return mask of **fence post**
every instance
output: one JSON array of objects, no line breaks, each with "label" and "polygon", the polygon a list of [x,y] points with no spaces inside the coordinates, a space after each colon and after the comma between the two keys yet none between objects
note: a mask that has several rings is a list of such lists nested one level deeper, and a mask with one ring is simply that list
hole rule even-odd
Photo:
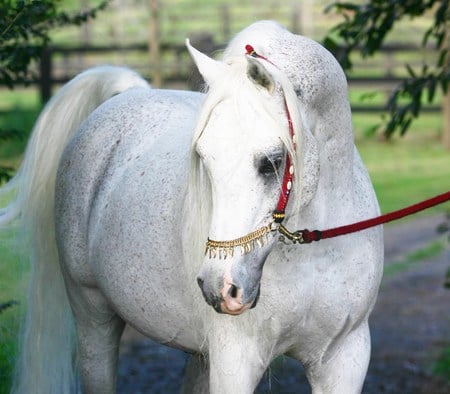
[{"label": "fence post", "polygon": [[52,52],[50,48],[47,47],[43,49],[41,55],[39,69],[40,70],[39,87],[41,103],[46,103],[50,99],[52,92]]},{"label": "fence post", "polygon": [[149,49],[150,53],[152,70],[151,75],[152,76],[151,83],[154,87],[159,88],[162,86],[162,77],[160,63],[160,51],[159,28],[159,0],[149,0],[150,12],[149,40]]},{"label": "fence post", "polygon": [[300,33],[311,38],[314,34],[314,9],[313,4],[314,4],[313,0],[306,0],[300,3]]},{"label": "fence post", "polygon": [[443,96],[442,103],[443,122],[442,141],[444,147],[450,150],[450,89],[448,89],[446,94]]},{"label": "fence post", "polygon": [[220,12],[219,14],[221,18],[222,28],[222,39],[225,43],[229,40],[231,33],[231,22],[229,6],[226,4],[224,4],[220,6]]},{"label": "fence post", "polygon": [[300,8],[301,6],[298,4],[294,4],[292,5],[291,22],[291,32],[297,34],[301,33],[300,22],[301,13]]}]

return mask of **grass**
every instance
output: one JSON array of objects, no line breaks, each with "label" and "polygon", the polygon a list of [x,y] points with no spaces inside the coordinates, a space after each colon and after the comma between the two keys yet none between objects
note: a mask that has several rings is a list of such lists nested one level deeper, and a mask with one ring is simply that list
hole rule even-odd
[{"label": "grass", "polygon": [[[396,136],[388,141],[365,137],[365,132],[372,125],[381,121],[376,115],[354,115],[354,121],[357,146],[371,177],[383,213],[389,212],[437,195],[450,190],[450,152],[439,143],[441,123],[441,114],[425,114],[413,125],[413,129],[404,137]],[[450,203],[446,203],[428,210],[425,214],[450,211]]]},{"label": "grass", "polygon": [[[160,3],[159,18],[159,28],[162,39],[166,42],[182,43],[187,36],[206,32],[214,34],[218,40],[229,40],[231,35],[258,19],[274,19],[291,27],[294,10],[300,8],[296,5],[284,2],[269,0],[229,0],[225,2],[221,0],[166,0]],[[143,42],[147,41],[150,12],[147,2],[114,2],[105,10],[100,13],[97,18],[90,23],[90,42],[106,44],[113,43],[125,44],[138,41]],[[83,35],[80,28],[74,27],[55,30],[52,34],[52,42],[61,43],[83,42]],[[314,5],[313,9],[314,15],[321,15],[327,1],[319,0],[320,5]],[[324,32],[331,24],[330,17],[320,22],[320,31]],[[225,6],[229,11],[226,16],[222,13]]]},{"label": "grass", "polygon": [[[259,19],[275,19],[292,29],[295,25],[304,34],[320,40],[332,26],[344,19],[333,13],[324,14],[324,10],[331,2],[327,0],[317,0],[310,3],[273,0],[166,0],[160,3],[159,17],[160,21],[159,30],[163,41],[182,42],[187,34],[193,34],[206,31],[213,34],[221,40],[230,39],[232,34],[253,22]],[[113,2],[90,23],[90,41],[94,43],[114,43],[125,44],[139,40],[146,43],[148,30],[150,13],[147,2],[137,1],[124,1],[122,2]],[[397,42],[419,42],[428,25],[430,18],[414,18],[414,25],[413,29],[409,20],[396,22],[393,34]],[[75,44],[86,39],[86,33],[76,27],[71,27],[58,30],[52,33],[52,42]],[[64,4],[65,8],[78,9],[79,2],[70,2],[66,0]],[[226,17],[222,12],[226,6],[229,11]],[[90,3],[99,4],[99,0]]]},{"label": "grass", "polygon": [[446,246],[446,242],[440,238],[438,241],[433,242],[428,245],[413,252],[409,254],[402,260],[387,264],[384,268],[384,276],[390,276],[408,270],[413,267],[417,264],[425,260],[430,259],[439,255],[445,250]]},{"label": "grass", "polygon": [[[23,261],[15,251],[21,248],[15,244],[15,235],[13,231],[0,232],[0,304],[13,300],[19,302],[19,305],[14,305],[0,313],[0,394],[5,394],[9,393],[10,382],[12,374],[15,355],[17,351],[17,336],[19,329],[19,313],[25,302],[25,292],[27,277]],[[37,117],[40,107],[38,92],[30,89],[20,89],[13,91],[0,91],[0,128],[7,129],[16,129],[24,132],[23,138],[8,140],[0,142],[0,164],[17,168],[20,163],[22,153],[26,145],[27,138]],[[0,206],[4,205],[6,201],[0,201]]]},{"label": "grass", "polygon": [[25,301],[25,291],[27,278],[22,259],[14,251],[18,249],[15,243],[15,235],[13,231],[0,233],[0,276],[1,280],[0,293],[0,304],[10,301],[14,301],[19,303],[19,305],[14,305],[0,313],[0,394],[6,394],[10,385],[10,380],[12,375],[14,359],[17,352],[17,336],[19,329],[19,312],[23,306]]},{"label": "grass", "polygon": [[26,145],[27,138],[33,126],[41,107],[39,100],[39,95],[37,91],[33,89],[20,89],[13,91],[6,90],[0,91],[0,129],[15,129],[24,132],[23,137],[10,140],[0,141],[0,164],[11,166],[17,168],[20,162],[21,155]]}]

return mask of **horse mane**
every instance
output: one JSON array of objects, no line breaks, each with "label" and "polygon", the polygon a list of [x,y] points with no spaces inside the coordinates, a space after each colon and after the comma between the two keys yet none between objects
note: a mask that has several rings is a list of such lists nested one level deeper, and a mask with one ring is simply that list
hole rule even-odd
[{"label": "horse mane", "polygon": [[[242,118],[244,125],[246,111],[258,111],[258,116],[264,117],[265,121],[272,125],[271,129],[276,133],[291,156],[294,167],[295,174],[291,200],[291,211],[298,211],[300,204],[300,195],[302,175],[301,154],[303,139],[303,128],[296,94],[292,85],[286,75],[278,68],[264,61],[262,63],[271,74],[277,85],[276,92],[268,99],[268,92],[250,80],[247,75],[247,67],[248,63],[244,55],[227,59],[228,66],[221,77],[209,87],[199,115],[191,145],[189,178],[186,198],[184,206],[183,250],[187,266],[191,269],[198,269],[202,262],[204,256],[205,244],[208,234],[212,212],[211,187],[207,172],[196,150],[196,144],[209,121],[212,111],[223,101],[228,98],[232,99],[237,118]],[[289,133],[287,112],[288,111],[296,136],[297,143],[295,148]],[[281,178],[279,182],[281,191]]]}]

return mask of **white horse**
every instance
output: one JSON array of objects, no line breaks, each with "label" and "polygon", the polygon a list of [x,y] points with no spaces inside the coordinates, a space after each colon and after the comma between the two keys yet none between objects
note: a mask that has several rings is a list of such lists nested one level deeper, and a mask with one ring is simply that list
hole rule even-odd
[{"label": "white horse", "polygon": [[331,54],[313,40],[292,34],[274,22],[257,22],[237,35],[226,50],[222,61],[215,61],[188,45],[191,55],[209,87],[208,94],[152,89],[132,71],[120,68],[97,68],[81,74],[60,90],[43,111],[34,130],[21,169],[6,189],[18,188],[17,199],[2,211],[1,226],[20,219],[30,238],[32,272],[28,308],[14,391],[21,393],[67,393],[79,390],[77,366],[85,393],[114,393],[120,336],[126,323],[156,341],[192,353],[184,392],[252,393],[272,359],[284,353],[302,362],[314,393],[359,393],[362,387],[371,354],[368,318],[375,301],[382,272],[383,245],[381,228],[305,245],[278,242],[283,212],[274,212],[279,205],[285,213],[283,227],[326,228],[377,215],[379,209],[370,180],[354,145],[345,74]]}]

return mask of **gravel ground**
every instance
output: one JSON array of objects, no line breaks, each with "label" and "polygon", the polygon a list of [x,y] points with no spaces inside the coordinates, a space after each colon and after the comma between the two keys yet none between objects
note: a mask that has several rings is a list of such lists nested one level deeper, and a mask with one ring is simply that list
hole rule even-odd
[{"label": "gravel ground", "polygon": [[[371,318],[372,346],[372,357],[363,391],[364,394],[388,393],[393,394],[450,394],[450,384],[431,375],[431,367],[443,346],[450,343],[450,291],[443,287],[445,275],[450,266],[450,252],[448,248],[439,255],[420,262],[407,270],[384,278],[376,305]],[[187,355],[182,352],[159,345],[131,330],[127,330],[123,338],[119,370],[118,392],[122,394],[156,393],[178,393],[180,386]],[[441,214],[430,217],[425,217],[387,227],[385,231],[385,246],[386,264],[401,261],[409,254],[429,244],[439,237],[435,229],[446,220]],[[257,389],[257,393],[310,393],[310,389],[301,367],[298,362],[287,357],[275,360]]]}]

